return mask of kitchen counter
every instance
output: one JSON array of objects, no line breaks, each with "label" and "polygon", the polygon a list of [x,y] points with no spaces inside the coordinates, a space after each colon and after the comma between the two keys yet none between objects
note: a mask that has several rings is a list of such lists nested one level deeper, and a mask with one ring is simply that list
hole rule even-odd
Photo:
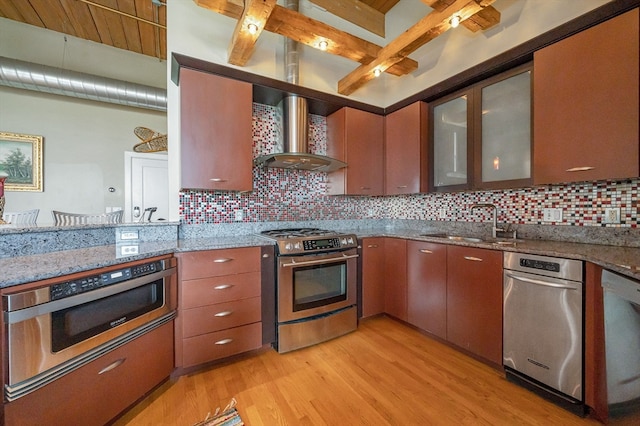
[{"label": "kitchen counter", "polygon": [[[163,241],[150,241],[136,243],[137,255],[124,255],[122,247],[131,244],[124,241],[110,244],[38,254],[0,258],[0,288],[110,266],[117,264],[171,253],[229,248],[273,245],[272,241],[253,233],[248,233],[229,236],[201,236]],[[464,241],[452,241],[439,237],[422,236],[430,232],[439,232],[439,229],[415,229],[396,227],[373,227],[364,229],[358,228],[354,229],[340,228],[341,232],[355,233],[359,238],[370,237],[393,237],[438,243],[459,245],[505,251],[511,251],[576,259],[591,262],[618,273],[640,280],[640,248],[531,239],[519,240],[513,245],[500,245],[487,241],[476,242]]]}]

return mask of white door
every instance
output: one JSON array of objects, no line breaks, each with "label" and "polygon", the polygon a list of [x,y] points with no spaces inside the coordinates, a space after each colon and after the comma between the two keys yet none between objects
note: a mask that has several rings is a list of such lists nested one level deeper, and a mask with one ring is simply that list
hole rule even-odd
[{"label": "white door", "polygon": [[168,177],[167,154],[125,152],[125,206],[124,221],[129,222],[148,221],[150,211],[145,209],[156,208],[151,217],[152,222],[168,220],[169,212]]}]

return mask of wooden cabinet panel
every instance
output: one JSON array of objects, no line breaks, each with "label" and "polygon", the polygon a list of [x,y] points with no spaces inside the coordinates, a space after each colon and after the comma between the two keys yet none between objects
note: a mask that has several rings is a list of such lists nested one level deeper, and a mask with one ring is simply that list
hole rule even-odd
[{"label": "wooden cabinet panel", "polygon": [[183,366],[186,367],[194,366],[251,350],[260,348],[262,344],[262,328],[261,323],[255,323],[243,326],[183,339]]},{"label": "wooden cabinet panel", "polygon": [[253,189],[252,126],[252,84],[186,68],[180,68],[180,102],[181,150],[180,154],[181,168],[181,188],[193,188],[217,190],[249,191]]},{"label": "wooden cabinet panel", "polygon": [[[40,389],[4,406],[5,424],[10,425],[104,425],[169,376],[173,369],[173,323],[168,323],[104,355],[84,366],[62,377]],[[106,369],[112,365],[116,368]]]},{"label": "wooden cabinet panel", "polygon": [[534,184],[541,184],[636,177],[640,175],[639,132],[639,21],[638,8],[537,51],[534,56]]},{"label": "wooden cabinet panel", "polygon": [[179,272],[181,280],[187,280],[248,272],[260,271],[260,247],[247,247],[243,248],[226,249],[177,253],[176,255],[180,263]]},{"label": "wooden cabinet panel", "polygon": [[383,181],[384,166],[383,159],[384,120],[383,116],[347,107],[344,107],[327,117],[327,155],[347,163],[347,167],[328,174],[328,181],[327,192],[331,195],[380,195],[384,194]]},{"label": "wooden cabinet panel", "polygon": [[428,105],[423,102],[417,102],[385,116],[385,195],[409,194],[427,191],[428,169],[427,171],[428,157],[427,149],[428,135],[427,121],[428,115]]},{"label": "wooden cabinet panel", "polygon": [[255,297],[247,299],[237,300],[229,302],[183,310],[180,315],[183,315],[183,338],[191,337],[207,333],[261,321],[261,297]]},{"label": "wooden cabinet panel", "polygon": [[451,245],[447,247],[447,340],[456,345],[497,365],[502,365],[502,252],[491,250]]},{"label": "wooden cabinet panel", "polygon": [[385,312],[403,321],[407,321],[407,271],[406,267],[407,241],[403,239],[391,238],[385,238]]},{"label": "wooden cabinet panel", "polygon": [[407,316],[408,322],[441,338],[446,339],[447,285],[447,245],[413,241],[407,241]]},{"label": "wooden cabinet panel", "polygon": [[261,275],[259,271],[239,274],[221,276],[183,281],[180,292],[181,298],[181,307],[185,309],[225,302],[253,297],[260,296],[261,292]]},{"label": "wooden cabinet panel", "polygon": [[384,258],[385,254],[384,247],[385,238],[364,238],[362,241],[362,260],[363,264],[362,271],[362,316],[367,317],[383,313],[385,310],[385,286],[384,279],[385,275],[384,270],[385,265]]}]

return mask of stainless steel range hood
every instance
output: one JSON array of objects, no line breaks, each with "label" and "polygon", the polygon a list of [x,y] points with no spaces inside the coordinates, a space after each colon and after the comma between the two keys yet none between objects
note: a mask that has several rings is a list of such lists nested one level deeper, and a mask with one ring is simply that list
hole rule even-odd
[{"label": "stainless steel range hood", "polygon": [[[330,172],[348,166],[344,162],[328,157],[309,153],[308,144],[308,110],[306,98],[295,95],[289,95],[282,100],[281,104],[283,120],[283,142],[280,148],[275,148],[283,152],[260,156],[254,160],[254,164],[267,167]],[[299,55],[297,42],[285,37],[285,70],[287,82],[294,84],[299,84]],[[298,0],[287,0],[286,7],[293,10],[298,10]]]}]

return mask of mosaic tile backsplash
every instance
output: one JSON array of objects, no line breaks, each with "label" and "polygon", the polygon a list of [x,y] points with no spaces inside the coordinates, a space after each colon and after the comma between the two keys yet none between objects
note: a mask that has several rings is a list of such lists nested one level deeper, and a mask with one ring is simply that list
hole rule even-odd
[{"label": "mosaic tile backsplash", "polygon": [[[637,228],[640,220],[638,197],[640,179],[588,182],[508,190],[377,197],[333,196],[326,195],[327,174],[323,172],[295,171],[254,167],[254,191],[248,194],[205,191],[184,191],[180,193],[180,208],[181,222],[185,224],[232,223],[241,215],[244,222],[298,221],[311,220],[346,220],[368,218],[483,222],[489,220],[491,215],[485,208],[470,213],[470,206],[475,203],[494,203],[498,208],[498,219],[500,223],[624,227]],[[254,103],[253,108],[253,157],[281,150],[281,117],[278,108]],[[324,155],[326,151],[326,121],[324,117],[309,115],[310,134],[309,147],[312,153]],[[603,224],[604,208],[620,208],[621,224]],[[544,208],[559,208],[563,210],[562,222],[543,222]]]}]

